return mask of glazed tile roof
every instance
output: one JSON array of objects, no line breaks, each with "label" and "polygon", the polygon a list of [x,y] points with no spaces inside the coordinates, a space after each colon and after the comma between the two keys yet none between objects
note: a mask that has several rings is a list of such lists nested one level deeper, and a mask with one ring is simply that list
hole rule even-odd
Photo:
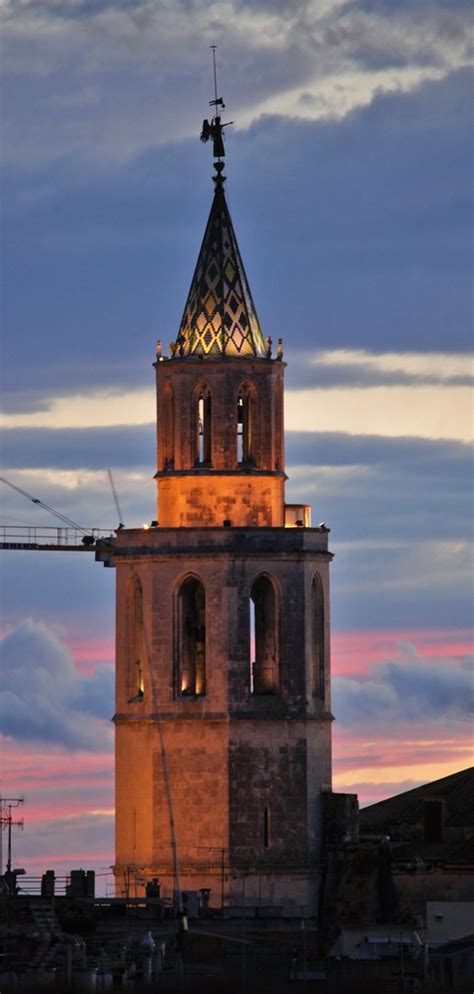
[{"label": "glazed tile roof", "polygon": [[224,193],[222,179],[218,175],[213,202],[179,330],[174,355],[196,355],[214,357],[219,355],[265,357],[265,344],[248,283]]}]

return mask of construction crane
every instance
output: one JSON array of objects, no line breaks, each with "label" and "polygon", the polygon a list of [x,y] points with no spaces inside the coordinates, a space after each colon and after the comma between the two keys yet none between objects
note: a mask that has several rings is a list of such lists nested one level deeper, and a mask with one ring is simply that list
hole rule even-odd
[{"label": "construction crane", "polygon": [[[0,549],[13,550],[40,551],[94,552],[96,560],[101,561],[106,565],[113,565],[112,553],[115,529],[84,528],[40,499],[34,496],[1,476],[0,481],[36,505],[63,522],[61,527],[29,525],[0,525]],[[112,479],[111,480],[115,500],[118,505]],[[109,480],[111,475],[109,470]]]}]

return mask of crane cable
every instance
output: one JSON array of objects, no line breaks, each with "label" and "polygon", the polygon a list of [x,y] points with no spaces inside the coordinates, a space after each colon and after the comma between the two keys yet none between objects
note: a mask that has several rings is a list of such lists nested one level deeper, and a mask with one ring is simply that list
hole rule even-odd
[{"label": "crane cable", "polygon": [[0,477],[0,482],[2,482],[28,499],[33,503],[39,506],[43,509],[47,511],[60,520],[61,520],[69,527],[81,532],[84,536],[89,535],[89,532],[81,526],[47,504],[40,499],[33,496],[21,488],[9,481],[4,477]]}]

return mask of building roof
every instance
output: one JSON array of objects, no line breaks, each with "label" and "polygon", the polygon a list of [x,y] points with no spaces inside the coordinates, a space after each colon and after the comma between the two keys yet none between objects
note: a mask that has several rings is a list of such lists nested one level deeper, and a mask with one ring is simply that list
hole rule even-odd
[{"label": "building roof", "polygon": [[447,942],[440,946],[430,948],[430,958],[434,955],[453,955],[459,953],[459,952],[464,953],[468,950],[474,948],[474,932],[465,936]]},{"label": "building roof", "polygon": [[433,799],[440,799],[444,801],[445,809],[444,826],[454,828],[474,828],[474,766],[366,807],[360,811],[360,826],[362,831],[391,835],[398,826],[423,824],[424,814],[424,802]]},{"label": "building roof", "polygon": [[175,356],[197,356],[214,358],[219,355],[253,357],[265,357],[265,344],[239,250],[223,187],[222,163],[217,163],[218,175],[214,178],[215,193],[179,330],[174,353]]}]

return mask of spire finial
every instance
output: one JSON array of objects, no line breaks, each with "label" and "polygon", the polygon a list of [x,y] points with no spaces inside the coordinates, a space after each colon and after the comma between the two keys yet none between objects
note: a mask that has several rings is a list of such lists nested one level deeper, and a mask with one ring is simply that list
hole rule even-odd
[{"label": "spire finial", "polygon": [[218,185],[222,185],[224,177],[222,176],[223,164],[220,160],[225,157],[225,152],[223,140],[223,129],[234,122],[232,121],[222,124],[220,115],[218,111],[219,108],[225,109],[223,98],[218,96],[217,83],[216,46],[214,43],[210,48],[213,54],[214,97],[208,104],[216,110],[210,122],[208,119],[204,119],[200,138],[206,144],[212,137],[213,143],[213,152],[214,158],[219,161],[214,163],[217,175],[214,180]]}]

